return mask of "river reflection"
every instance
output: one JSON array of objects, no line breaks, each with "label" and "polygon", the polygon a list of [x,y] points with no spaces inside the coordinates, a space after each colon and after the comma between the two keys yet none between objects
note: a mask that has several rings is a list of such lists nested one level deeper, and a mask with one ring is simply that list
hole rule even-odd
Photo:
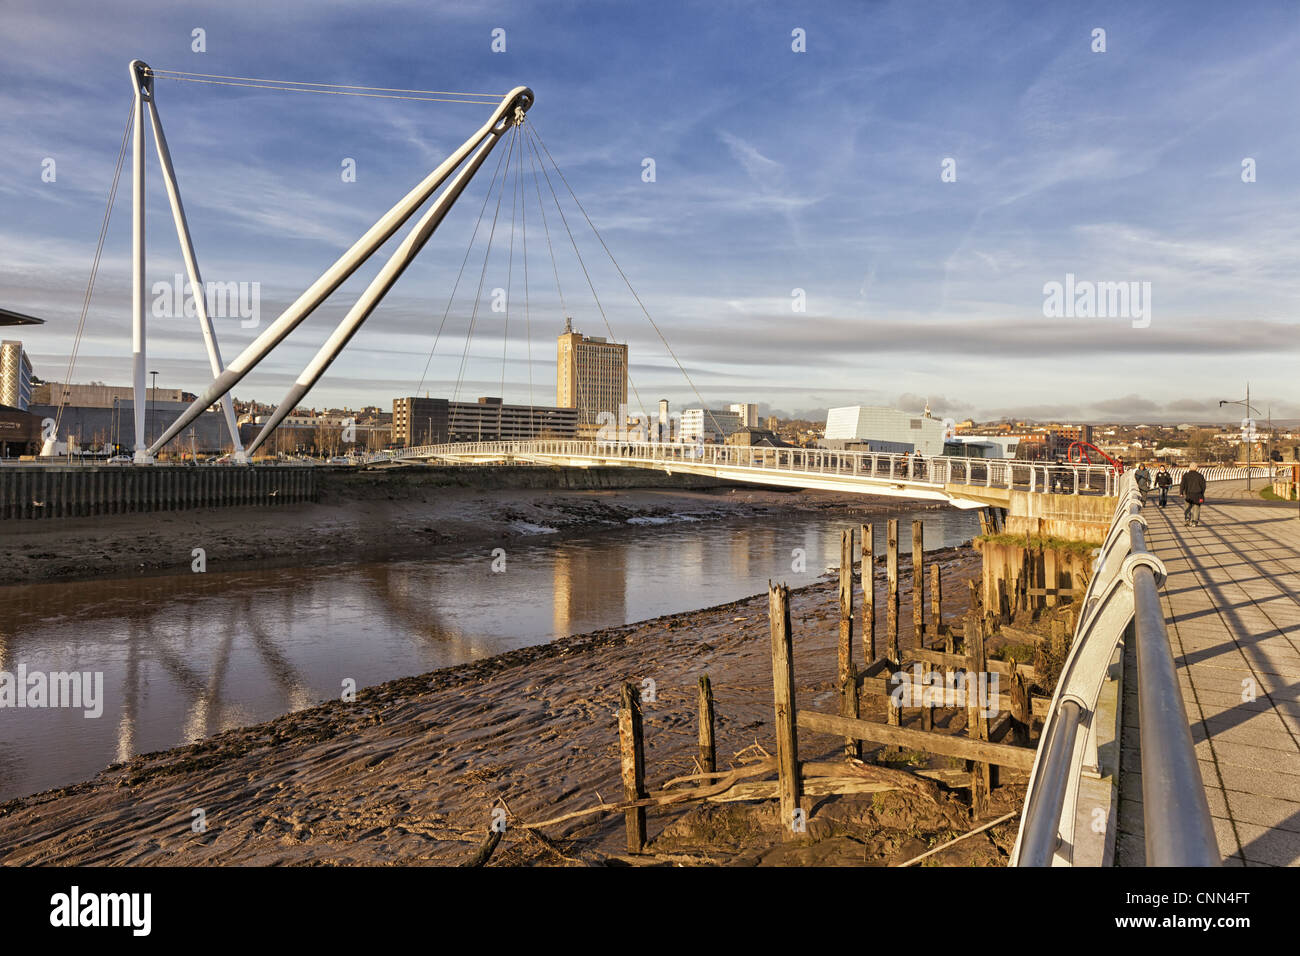
[{"label": "river reflection", "polygon": [[[205,574],[0,587],[0,672],[103,672],[103,716],[87,719],[80,708],[0,708],[0,800],[87,779],[108,764],[268,719],[340,695],[348,678],[359,687],[473,660],[568,635],[730,601],[764,591],[769,577],[795,585],[810,583],[839,561],[840,532],[856,519],[844,516],[798,515],[642,526],[560,541],[540,535],[506,545],[494,573],[492,546],[433,560],[224,572],[214,566]],[[927,550],[961,543],[979,532],[974,512],[923,510]],[[910,513],[900,512],[900,549],[909,550]],[[807,553],[805,573],[792,573],[792,551],[799,547]],[[883,518],[877,520],[877,553],[883,553]]]}]

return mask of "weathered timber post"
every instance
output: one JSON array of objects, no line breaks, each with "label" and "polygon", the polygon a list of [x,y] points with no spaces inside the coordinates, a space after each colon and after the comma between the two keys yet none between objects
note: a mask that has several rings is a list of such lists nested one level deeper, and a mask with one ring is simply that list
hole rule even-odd
[{"label": "weathered timber post", "polygon": [[874,525],[864,523],[861,527],[861,578],[863,594],[862,605],[862,636],[866,665],[871,665],[876,659],[874,592]]},{"label": "weathered timber post", "polygon": [[914,646],[919,649],[925,647],[924,612],[924,589],[923,521],[915,518],[912,522],[912,578]]},{"label": "weathered timber post", "polygon": [[[938,563],[930,565],[931,614],[932,630],[936,639],[943,636],[941,598],[941,569]],[[950,646],[947,651],[951,652]]]},{"label": "weathered timber post", "polygon": [[[842,531],[839,582],[840,621],[838,655],[838,676],[841,695],[840,715],[846,717],[857,718],[859,714],[856,674],[852,657],[853,629],[852,589],[853,583],[853,533],[851,529]],[[845,751],[847,756],[858,757],[860,750],[859,743],[855,738],[845,737]]]},{"label": "weathered timber post", "polygon": [[1012,670],[1010,678],[1010,704],[1012,743],[1021,746],[1028,746],[1030,742],[1030,731],[1032,716],[1031,703],[1027,680],[1013,658],[1011,662]]},{"label": "weathered timber post", "polygon": [[[887,631],[889,671],[891,678],[901,666],[901,656],[899,646],[899,614],[900,610],[898,572],[898,519],[889,519],[887,524],[886,561],[888,595],[887,600]],[[891,693],[888,706],[888,724],[896,726],[901,725],[901,716],[893,695]]]},{"label": "weathered timber post", "polygon": [[[621,771],[625,800],[629,802],[644,799],[647,795],[644,788],[644,742],[639,690],[632,682],[625,682],[622,686],[619,716],[619,730],[621,761]],[[628,851],[634,853],[642,852],[646,841],[646,815],[644,806],[625,810]]]},{"label": "weathered timber post", "polygon": [[714,702],[709,676],[701,675],[698,681],[698,738],[701,773],[712,773],[716,771],[716,752],[714,734]]},{"label": "weathered timber post", "polygon": [[793,658],[788,587],[782,585],[772,586],[769,581],[769,618],[771,634],[776,738],[777,742],[778,785],[783,838],[787,840],[793,839],[796,833],[794,826],[801,793],[798,765]]},{"label": "weathered timber post", "polygon": [[[969,737],[980,740],[988,740],[988,719],[979,696],[980,681],[988,682],[985,654],[984,633],[984,621],[978,613],[974,612],[968,615],[966,623],[967,643],[966,703]],[[988,798],[992,783],[990,765],[982,762],[970,763],[972,798],[972,813],[976,819],[987,811]]]}]

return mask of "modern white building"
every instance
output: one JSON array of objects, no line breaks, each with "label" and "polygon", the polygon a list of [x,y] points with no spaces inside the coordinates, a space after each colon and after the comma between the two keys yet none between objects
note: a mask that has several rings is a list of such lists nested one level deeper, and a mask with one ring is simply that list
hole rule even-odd
[{"label": "modern white building", "polygon": [[693,443],[702,440],[706,442],[721,443],[727,436],[745,426],[739,414],[731,410],[692,408],[681,411],[680,441]]},{"label": "modern white building", "polygon": [[[973,444],[983,446],[985,450],[984,457],[1012,459],[1016,457],[1020,436],[1014,436],[998,434],[986,435],[968,434],[964,433],[957,435],[949,440],[965,444]],[[992,446],[991,452],[988,446]]]},{"label": "modern white building", "polygon": [[828,445],[845,444],[882,452],[919,452],[926,457],[943,455],[945,428],[943,422],[925,413],[919,415],[887,407],[863,406],[848,406],[829,409],[824,439]]}]

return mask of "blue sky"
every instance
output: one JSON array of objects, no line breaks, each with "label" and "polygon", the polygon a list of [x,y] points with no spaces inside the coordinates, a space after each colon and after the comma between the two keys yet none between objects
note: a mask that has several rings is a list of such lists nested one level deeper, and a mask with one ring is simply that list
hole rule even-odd
[{"label": "blue sky", "polygon": [[[757,401],[780,414],[815,414],[834,404],[932,404],[940,414],[1147,420],[1220,418],[1217,399],[1251,397],[1278,417],[1300,417],[1295,381],[1300,297],[1300,4],[816,3],[364,3],[78,4],[0,0],[0,141],[9,174],[0,178],[0,304],[47,318],[46,327],[20,330],[40,376],[60,380],[65,369],[130,97],[125,65],[136,56],[161,69],[342,84],[499,93],[528,84],[538,97],[527,121],[539,132],[707,402]],[[272,92],[158,80],[157,96],[205,280],[260,282],[262,326],[487,117],[490,107]],[[486,191],[494,156],[415,263],[307,400],[318,405],[382,405],[417,388]],[[540,403],[554,401],[554,338],[564,323],[534,202],[528,211],[529,325],[523,323],[518,234],[509,325],[481,304],[459,396],[504,395]],[[564,207],[616,338],[630,342],[633,384],[643,400],[696,404],[693,394],[572,204]],[[123,179],[74,379],[129,382],[129,180]],[[403,235],[404,229],[235,390],[239,397],[276,402]],[[1150,327],[1122,318],[1045,318],[1043,286],[1071,274],[1084,281],[1151,283]],[[148,363],[162,385],[200,390],[209,376],[195,320],[151,318]],[[479,240],[422,390],[449,396],[457,384],[483,247]],[[183,267],[150,145],[149,281],[168,280]],[[576,328],[608,334],[550,205],[559,279]],[[499,224],[484,286],[506,286],[508,229]],[[229,360],[258,332],[224,318],[216,333]],[[491,52],[493,29],[506,30],[506,53]],[[191,51],[193,28],[206,31],[206,53]],[[356,182],[342,181],[342,159],[356,159]],[[1093,29],[1106,30],[1106,52],[1091,51]],[[806,53],[791,50],[793,29],[806,31]],[[956,182],[940,181],[946,158],[956,160]],[[794,288],[805,290],[806,312],[791,311]],[[56,160],[56,182],[41,180],[44,159]],[[1256,182],[1242,182],[1243,159],[1255,160]],[[655,160],[655,182],[642,182],[644,158]]]}]

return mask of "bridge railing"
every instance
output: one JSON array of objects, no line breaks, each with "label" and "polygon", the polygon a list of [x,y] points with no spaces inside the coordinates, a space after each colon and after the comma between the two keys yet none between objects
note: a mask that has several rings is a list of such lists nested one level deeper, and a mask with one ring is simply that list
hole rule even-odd
[{"label": "bridge railing", "polygon": [[[1093,808],[1079,805],[1085,777],[1100,779],[1099,733],[1109,733],[1111,773],[1118,773],[1119,720],[1104,729],[1098,704],[1122,638],[1135,640],[1137,674],[1123,674],[1123,679],[1137,681],[1146,863],[1155,866],[1218,866],[1220,857],[1166,629],[1158,590],[1167,575],[1163,563],[1146,547],[1142,495],[1131,472],[1121,477],[1119,502],[1103,548],[1099,550],[1070,651],[1056,687],[1031,776],[1011,865],[1024,866],[1072,865],[1082,845],[1095,840]],[[1116,812],[1114,778],[1105,787],[1110,796],[1107,815]],[[1108,818],[1109,835],[1117,822]]]},{"label": "bridge railing", "polygon": [[461,460],[576,459],[658,467],[677,462],[685,465],[754,470],[771,470],[794,474],[827,475],[888,481],[901,487],[959,485],[1072,494],[1115,495],[1119,476],[1108,466],[1010,460],[846,451],[817,448],[790,448],[639,442],[598,442],[567,440],[529,440],[426,445],[403,449],[393,455],[377,455],[373,460],[438,457]]}]

